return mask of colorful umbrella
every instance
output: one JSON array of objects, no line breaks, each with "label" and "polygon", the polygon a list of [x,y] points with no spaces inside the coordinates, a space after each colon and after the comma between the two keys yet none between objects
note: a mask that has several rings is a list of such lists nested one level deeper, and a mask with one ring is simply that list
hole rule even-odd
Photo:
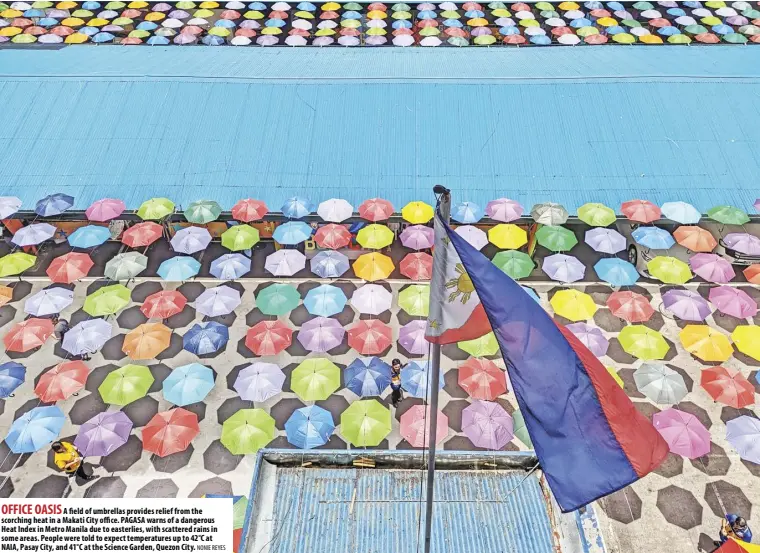
[{"label": "colorful umbrella", "polygon": [[685,202],[669,202],[662,205],[662,214],[669,219],[681,224],[693,225],[698,223],[701,218],[700,212],[693,206]]},{"label": "colorful umbrella", "polygon": [[273,316],[282,316],[287,314],[299,305],[300,299],[300,294],[296,288],[290,285],[278,283],[274,283],[261,290],[256,297],[256,305],[263,314]]},{"label": "colorful umbrella", "polygon": [[625,202],[621,205],[621,213],[627,217],[631,221],[642,223],[651,223],[661,218],[662,214],[660,208],[648,201],[636,199]]},{"label": "colorful umbrella", "polygon": [[237,455],[253,454],[270,442],[275,437],[275,420],[262,409],[241,409],[223,423],[221,442],[232,454]]},{"label": "colorful umbrella", "polygon": [[207,395],[214,387],[214,374],[211,369],[198,363],[193,363],[176,367],[164,381],[162,385],[164,398],[175,405],[183,406],[203,401]]},{"label": "colorful umbrella", "polygon": [[100,288],[95,292],[89,295],[85,300],[83,308],[86,313],[94,317],[97,317],[114,314],[128,305],[131,300],[130,295],[130,290],[121,284],[115,284]]},{"label": "colorful umbrella", "polygon": [[705,299],[699,294],[693,291],[677,289],[671,289],[664,293],[662,297],[664,307],[668,310],[675,316],[683,320],[687,321],[702,322],[711,312],[711,308]]},{"label": "colorful umbrella", "polygon": [[379,249],[387,247],[392,243],[395,236],[394,234],[387,226],[378,224],[371,224],[364,227],[358,232],[356,240],[362,247],[370,249]]},{"label": "colorful umbrella", "polygon": [[282,391],[285,379],[285,375],[279,367],[272,363],[257,362],[247,366],[241,370],[236,379],[234,384],[234,388],[243,400],[257,402],[264,402],[275,396]]},{"label": "colorful umbrella", "polygon": [[156,318],[165,319],[182,312],[187,302],[187,300],[183,294],[177,291],[159,291],[147,297],[144,302],[141,308],[141,312],[148,318]]},{"label": "colorful umbrella", "polygon": [[535,268],[535,264],[528,254],[518,251],[511,250],[497,253],[492,259],[492,263],[505,273],[515,280],[528,277]]},{"label": "colorful umbrella", "polygon": [[376,447],[391,433],[391,412],[375,399],[354,401],[341,415],[341,434],[350,444],[356,447]]},{"label": "colorful umbrella", "polygon": [[289,249],[282,249],[266,257],[265,266],[266,270],[275,276],[292,276],[305,268],[306,262],[306,256],[297,250]]},{"label": "colorful umbrella", "polygon": [[53,333],[54,328],[51,320],[47,319],[31,318],[15,324],[8,330],[3,339],[6,351],[23,353],[42,346],[45,342]]},{"label": "colorful umbrella", "polygon": [[144,247],[148,246],[163,236],[163,227],[157,223],[151,222],[144,222],[133,225],[123,232],[121,240],[124,244],[133,248]]},{"label": "colorful umbrella", "polygon": [[92,456],[103,457],[108,455],[126,443],[133,427],[133,423],[125,413],[121,411],[99,413],[80,426],[73,444],[84,457]]},{"label": "colorful umbrella", "polygon": [[641,325],[631,325],[623,328],[618,337],[620,343],[626,352],[642,360],[654,360],[664,358],[670,347],[659,332],[653,330]]},{"label": "colorful umbrella", "polygon": [[639,391],[647,397],[656,403],[663,404],[673,404],[678,403],[685,397],[688,392],[686,385],[682,376],[677,372],[661,363],[643,363],[634,373],[634,380]]},{"label": "colorful umbrella", "polygon": [[428,222],[433,218],[434,212],[432,206],[420,201],[413,201],[405,205],[402,209],[401,214],[403,219],[412,224],[424,224]]},{"label": "colorful umbrella", "polygon": [[148,367],[140,365],[129,364],[110,373],[99,387],[98,390],[104,402],[116,405],[126,405],[146,395],[154,379]]},{"label": "colorful umbrella", "polygon": [[260,240],[259,233],[257,229],[246,224],[239,224],[231,227],[222,233],[221,238],[222,246],[232,251],[238,251],[250,249]]},{"label": "colorful umbrella", "polygon": [[144,220],[161,220],[174,212],[175,204],[170,200],[166,198],[153,198],[144,202],[143,202],[137,211],[137,215]]},{"label": "colorful umbrella", "polygon": [[760,264],[752,264],[743,270],[743,273],[747,281],[753,284],[760,284]]},{"label": "colorful umbrella", "polygon": [[341,199],[330,199],[320,203],[317,209],[317,213],[323,220],[338,223],[348,219],[353,213],[353,206],[345,200]]},{"label": "colorful umbrella", "polygon": [[59,215],[74,205],[74,197],[65,194],[57,193],[45,197],[37,202],[35,208],[35,213],[43,217]]},{"label": "colorful umbrella", "polygon": [[200,433],[197,414],[184,409],[178,408],[156,414],[142,430],[143,449],[162,457],[187,450],[191,441]]},{"label": "colorful umbrella", "polygon": [[670,234],[665,230],[661,228],[652,226],[640,226],[632,232],[632,236],[637,243],[651,249],[668,249],[673,246],[675,242]]},{"label": "colorful umbrella", "polygon": [[561,226],[543,226],[536,234],[538,243],[553,252],[568,251],[574,247],[578,242],[573,232]]},{"label": "colorful umbrella", "polygon": [[709,294],[709,300],[717,307],[720,312],[737,318],[744,319],[755,316],[759,310],[757,304],[743,289],[726,286],[721,286],[716,288],[711,288]]},{"label": "colorful umbrella", "polygon": [[0,398],[7,398],[24,382],[26,374],[26,370],[24,366],[16,362],[10,361],[0,364]]},{"label": "colorful umbrella", "polygon": [[399,293],[398,306],[411,316],[427,317],[429,310],[429,304],[430,286],[426,284],[414,284],[407,287]]},{"label": "colorful umbrella", "polygon": [[65,288],[54,287],[41,290],[27,299],[24,304],[24,312],[33,316],[38,317],[60,313],[64,309],[73,303],[73,291]]},{"label": "colorful umbrella", "polygon": [[499,224],[488,230],[488,238],[490,242],[500,249],[517,249],[527,244],[527,234],[525,230],[518,226],[513,224]]},{"label": "colorful umbrella", "polygon": [[735,276],[735,272],[730,263],[723,258],[715,254],[705,253],[700,253],[691,256],[689,262],[694,273],[709,282],[718,283],[726,283],[731,281]]},{"label": "colorful umbrella", "polygon": [[403,259],[399,266],[401,274],[414,281],[429,280],[432,278],[433,259],[431,255],[423,252],[408,253]]},{"label": "colorful umbrella", "polygon": [[585,272],[585,265],[575,257],[562,254],[555,254],[544,258],[542,266],[544,273],[552,279],[561,282],[571,283],[583,279]]},{"label": "colorful umbrella", "polygon": [[298,335],[298,340],[306,350],[313,352],[326,352],[340,345],[346,332],[337,320],[323,317],[315,317],[302,325]]},{"label": "colorful umbrella", "polygon": [[308,406],[295,410],[285,424],[286,435],[289,442],[295,446],[302,449],[310,449],[324,445],[327,443],[335,428],[331,413],[324,409],[317,406]]},{"label": "colorful umbrella", "polygon": [[239,291],[226,285],[215,287],[206,290],[196,299],[195,304],[196,311],[209,317],[225,316],[233,312],[241,303],[241,296]]},{"label": "colorful umbrella", "polygon": [[5,439],[6,444],[12,453],[18,454],[35,452],[53,442],[57,437],[64,425],[66,418],[60,408],[56,406],[34,407],[13,422]]},{"label": "colorful umbrella", "polygon": [[8,196],[0,197],[0,219],[5,219],[9,218],[17,212],[18,212],[21,207],[22,203],[20,199],[16,197]]},{"label": "colorful umbrella", "polygon": [[673,408],[669,408],[663,411],[654,414],[652,422],[655,427],[668,444],[671,452],[690,459],[695,459],[709,453],[711,447],[709,432],[695,416]]},{"label": "colorful umbrella", "polygon": [[756,360],[760,361],[760,327],[754,325],[750,326],[746,325],[741,325],[736,327],[732,333],[731,337],[735,344],[738,350],[744,354],[749,356]]},{"label": "colorful umbrella", "polygon": [[191,226],[177,231],[170,241],[172,248],[179,253],[192,254],[206,249],[210,243],[212,239],[211,235],[206,228]]},{"label": "colorful umbrella", "polygon": [[742,225],[751,221],[745,211],[732,206],[718,206],[711,209],[707,213],[708,217],[720,223],[728,225]]},{"label": "colorful umbrella", "polygon": [[13,288],[4,285],[0,285],[0,306],[5,305],[12,301],[13,297]]},{"label": "colorful umbrella", "polygon": [[90,221],[103,222],[109,221],[118,217],[125,211],[126,207],[125,203],[122,200],[106,198],[97,201],[90,205],[85,212],[86,216]]},{"label": "colorful umbrella", "polygon": [[251,259],[239,253],[232,253],[230,254],[225,254],[218,258],[212,261],[210,268],[211,274],[217,278],[225,280],[233,280],[241,277],[251,270]]},{"label": "colorful umbrella", "polygon": [[229,339],[229,333],[227,327],[219,323],[212,321],[197,323],[187,331],[183,337],[183,349],[200,356],[217,352],[225,346]]},{"label": "colorful umbrella", "polygon": [[46,273],[52,282],[70,284],[86,276],[94,264],[89,255],[82,253],[70,252],[54,259],[47,268]]},{"label": "colorful umbrella", "polygon": [[125,353],[132,359],[136,360],[145,359],[153,359],[158,355],[169,347],[172,330],[161,323],[144,323],[127,333],[124,339],[122,350]]},{"label": "colorful umbrella", "polygon": [[679,338],[684,348],[693,355],[704,361],[711,362],[725,362],[732,356],[733,349],[728,339],[725,335],[706,325],[688,325],[679,332]]},{"label": "colorful umbrella", "polygon": [[415,355],[421,355],[429,352],[429,342],[425,339],[426,321],[422,320],[413,320],[400,328],[398,342],[409,353]]},{"label": "colorful umbrella", "polygon": [[296,196],[287,199],[281,208],[283,215],[288,218],[294,219],[298,219],[308,216],[314,209],[314,207],[308,199]]},{"label": "colorful umbrella", "polygon": [[346,305],[347,299],[344,293],[340,288],[330,285],[322,285],[309,291],[304,299],[304,305],[310,314],[324,317],[328,317],[342,312]]},{"label": "colorful umbrella", "polygon": [[760,464],[760,419],[746,415],[742,415],[726,423],[726,439],[736,450],[742,459],[756,464]]},{"label": "colorful umbrella", "polygon": [[371,282],[388,278],[395,268],[390,257],[375,252],[361,255],[353,264],[354,272],[358,278]]},{"label": "colorful umbrella", "polygon": [[67,399],[82,389],[86,382],[89,370],[86,365],[81,361],[64,361],[55,366],[53,369],[42,374],[35,388],[35,394],[39,397],[41,402],[50,403]]},{"label": "colorful umbrella", "polygon": [[193,257],[185,256],[175,256],[162,262],[157,271],[158,275],[165,281],[180,282],[187,280],[197,275],[200,270],[200,262]]},{"label": "colorful umbrella", "polygon": [[292,330],[280,321],[261,321],[248,330],[246,334],[245,345],[258,356],[275,355],[284,350],[292,344]]},{"label": "colorful umbrella", "polygon": [[378,198],[373,198],[365,201],[361,204],[358,211],[360,216],[365,219],[374,222],[386,220],[392,216],[394,212],[394,208],[392,204],[386,200]]},{"label": "colorful umbrella", "polygon": [[755,393],[754,386],[743,376],[739,370],[726,368],[721,366],[715,366],[704,369],[701,374],[701,385],[715,401],[739,409],[754,404],[754,397]]},{"label": "colorful umbrella", "polygon": [[114,257],[107,262],[104,269],[104,275],[108,278],[115,281],[131,279],[138,275],[147,268],[148,261],[148,257],[138,252],[125,252]]},{"label": "colorful umbrella", "polygon": [[385,389],[390,385],[391,377],[391,369],[389,365],[385,363],[377,357],[364,357],[355,359],[345,370],[344,375],[345,387],[351,390],[357,395],[361,397],[378,396],[382,395]]},{"label": "colorful umbrella", "polygon": [[351,267],[347,256],[337,251],[321,251],[314,256],[311,260],[311,269],[313,273],[322,278],[337,278],[344,274]]},{"label": "colorful umbrella", "polygon": [[662,256],[658,256],[647,262],[647,269],[651,276],[667,284],[684,284],[690,280],[693,276],[687,264],[677,258]]},{"label": "colorful umbrella", "polygon": [[35,256],[21,252],[13,252],[0,258],[0,277],[14,276],[20,274],[35,265],[37,257]]},{"label": "colorful umbrella", "polygon": [[244,199],[237,202],[233,207],[231,211],[233,218],[246,223],[262,219],[268,213],[268,207],[264,202],[251,199]]},{"label": "colorful umbrella", "polygon": [[572,332],[595,356],[600,357],[606,355],[609,346],[609,342],[598,327],[592,326],[582,322],[566,325],[566,328]]},{"label": "colorful umbrella", "polygon": [[718,243],[709,231],[697,226],[681,226],[674,231],[674,236],[678,244],[694,252],[711,252],[717,247]]},{"label": "colorful umbrella", "polygon": [[387,350],[390,346],[392,342],[392,335],[391,328],[381,321],[376,320],[363,320],[358,322],[348,329],[348,345],[363,355],[374,355],[379,354]]},{"label": "colorful umbrella", "polygon": [[[412,225],[404,229],[400,236],[402,244],[406,247],[416,250],[419,250],[432,248],[434,240],[434,232],[432,228],[422,225]],[[364,229],[358,233],[361,235]]]},{"label": "colorful umbrella", "polygon": [[94,353],[99,350],[112,335],[112,325],[103,319],[91,319],[80,322],[65,333],[62,344],[62,348],[73,355],[81,355]]},{"label": "colorful umbrella", "polygon": [[[16,231],[11,240],[12,244],[22,247],[28,246],[37,245],[44,241],[52,238],[57,231],[55,226],[45,223],[34,223],[27,226],[23,227]],[[80,228],[71,235],[73,236],[82,229]],[[85,229],[89,227],[82,227]]]},{"label": "colorful umbrella", "polygon": [[[430,397],[430,391],[433,383],[429,381],[430,370],[429,363],[425,362],[411,361],[402,369],[401,374],[402,388],[409,394],[414,397],[421,398],[426,398]],[[439,388],[444,388],[443,372],[439,373]]]},{"label": "colorful umbrella", "polygon": [[335,224],[330,224],[319,227],[314,236],[315,241],[321,248],[338,249],[348,246],[352,239],[352,235],[346,226]]},{"label": "colorful umbrella", "polygon": [[76,229],[67,239],[70,245],[75,248],[92,248],[101,245],[111,238],[111,233],[109,228],[105,226],[93,225],[89,225]]},{"label": "colorful umbrella", "polygon": [[512,417],[497,403],[489,401],[475,401],[462,411],[462,430],[475,446],[491,450],[501,450],[511,441],[514,435],[514,427]]},{"label": "colorful umbrella", "polygon": [[616,218],[615,212],[611,208],[599,203],[587,203],[578,208],[577,212],[578,218],[589,225],[595,227],[605,227],[610,225],[615,222]]},{"label": "colorful umbrella", "polygon": [[751,256],[756,256],[760,255],[760,238],[748,233],[729,233],[723,238],[722,242],[726,247],[744,255]]},{"label": "colorful umbrella", "polygon": [[221,215],[222,209],[220,205],[216,201],[208,200],[201,200],[190,203],[184,211],[184,215],[187,221],[198,224],[205,224],[216,220]]},{"label": "colorful umbrella", "polygon": [[278,243],[285,245],[295,245],[305,241],[311,238],[313,230],[309,224],[301,221],[289,221],[275,228],[273,236]]},{"label": "colorful umbrella", "polygon": [[612,293],[606,303],[613,315],[632,323],[636,323],[648,321],[654,313],[654,310],[646,297],[636,293],[628,291],[620,291]]},{"label": "colorful umbrella", "polygon": [[[428,417],[432,416],[432,412],[429,406],[415,405],[408,410],[401,416],[400,423],[400,435],[413,447],[420,448],[429,446],[429,440]],[[437,418],[436,437],[435,440],[436,444],[440,444],[448,435],[448,417],[440,411],[437,411]]]},{"label": "colorful umbrella", "polygon": [[392,300],[392,294],[381,285],[371,284],[365,284],[357,289],[354,293],[351,299],[351,303],[356,310],[361,314],[378,315],[390,309]]},{"label": "colorful umbrella", "polygon": [[453,206],[451,210],[451,218],[455,221],[464,224],[470,224],[477,223],[483,216],[483,210],[476,204],[472,202],[466,201]]},{"label": "colorful umbrella", "polygon": [[458,374],[458,383],[472,398],[483,400],[494,400],[499,396],[507,392],[506,373],[490,360],[472,357],[459,367]]},{"label": "colorful umbrella", "polygon": [[593,300],[589,295],[574,289],[567,289],[556,292],[550,302],[556,314],[572,321],[577,321],[592,319],[597,308]]},{"label": "colorful umbrella", "polygon": [[340,371],[337,366],[327,359],[307,359],[299,364],[291,375],[291,388],[303,401],[314,401],[325,400],[340,388]]},{"label": "colorful umbrella", "polygon": [[486,214],[491,218],[497,221],[508,223],[518,219],[521,217],[524,211],[524,207],[517,202],[506,198],[501,198],[488,202],[486,209]]},{"label": "colorful umbrella", "polygon": [[469,225],[461,225],[454,229],[457,234],[461,236],[471,245],[477,249],[480,250],[488,244],[488,238],[485,232],[475,226]]},{"label": "colorful umbrella", "polygon": [[566,209],[559,204],[548,202],[534,205],[531,211],[531,216],[535,221],[536,223],[553,226],[558,226],[566,223],[569,215]]},{"label": "colorful umbrella", "polygon": [[618,232],[612,229],[602,228],[594,228],[585,232],[585,241],[591,248],[600,253],[615,254],[626,249],[626,239]]},{"label": "colorful umbrella", "polygon": [[493,332],[489,332],[481,337],[466,341],[463,341],[456,343],[459,348],[473,356],[478,357],[496,355],[499,351],[499,346],[497,341]]}]

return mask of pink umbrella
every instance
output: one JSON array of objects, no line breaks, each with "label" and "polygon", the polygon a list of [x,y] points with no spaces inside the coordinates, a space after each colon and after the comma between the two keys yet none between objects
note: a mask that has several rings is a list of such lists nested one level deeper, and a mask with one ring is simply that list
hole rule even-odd
[{"label": "pink umbrella", "polygon": [[709,453],[711,446],[710,433],[695,416],[673,408],[669,408],[661,412],[657,413],[653,416],[653,423],[655,427],[667,443],[671,452],[690,459],[701,457]]},{"label": "pink umbrella", "polygon": [[760,239],[755,236],[748,233],[729,233],[721,240],[725,246],[742,254],[749,255],[760,255]]},{"label": "pink umbrella", "polygon": [[402,244],[406,247],[417,250],[432,248],[434,241],[434,232],[432,228],[421,225],[414,225],[406,228],[401,234],[401,238]]},{"label": "pink umbrella", "polygon": [[690,290],[672,289],[666,292],[662,297],[664,307],[674,315],[679,318],[686,321],[703,321],[711,312],[711,308],[705,299],[699,294]]},{"label": "pink umbrella", "polygon": [[485,401],[475,401],[462,411],[462,430],[475,446],[491,450],[501,450],[513,439],[513,419],[498,403]]},{"label": "pink umbrella", "polygon": [[595,356],[600,357],[606,355],[609,346],[609,342],[599,328],[591,326],[582,322],[566,325],[566,328],[572,332]]},{"label": "pink umbrella", "polygon": [[524,207],[516,201],[504,198],[489,201],[486,207],[486,214],[492,219],[503,222],[511,222],[520,218],[524,211]]},{"label": "pink umbrella", "polygon": [[[429,406],[416,405],[411,408],[402,415],[400,421],[400,432],[402,437],[410,443],[412,447],[422,448],[429,446],[428,423],[428,418],[431,413]],[[440,444],[446,437],[448,433],[448,417],[438,410],[437,417],[436,444]]]},{"label": "pink umbrella", "polygon": [[125,204],[122,200],[106,198],[97,201],[88,207],[85,213],[87,217],[90,221],[105,222],[120,216],[126,208]]},{"label": "pink umbrella", "polygon": [[729,282],[736,276],[733,268],[730,263],[722,257],[716,254],[708,253],[698,253],[690,257],[689,262],[694,273],[709,282],[718,283],[725,283]]},{"label": "pink umbrella", "polygon": [[305,349],[314,352],[326,352],[340,345],[344,337],[345,331],[337,320],[324,317],[316,317],[302,325],[297,337],[298,341],[302,344]]},{"label": "pink umbrella", "polygon": [[747,293],[740,289],[727,286],[721,286],[710,290],[709,299],[718,309],[722,313],[742,319],[756,316],[758,309],[757,304]]},{"label": "pink umbrella", "polygon": [[422,355],[428,353],[429,349],[429,343],[425,340],[426,321],[422,320],[414,320],[400,328],[398,342],[408,353],[415,355]]}]

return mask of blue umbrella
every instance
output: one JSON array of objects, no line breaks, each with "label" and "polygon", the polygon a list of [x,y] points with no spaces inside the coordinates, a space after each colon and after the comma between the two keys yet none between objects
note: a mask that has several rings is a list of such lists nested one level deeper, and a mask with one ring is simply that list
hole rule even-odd
[{"label": "blue umbrella", "polygon": [[625,7],[622,3],[614,1],[612,2],[608,2],[607,5],[608,8],[613,11],[625,11]]},{"label": "blue umbrella", "polygon": [[221,19],[223,20],[218,20],[214,25],[215,27],[226,28],[236,28],[236,23],[233,21],[225,19]]},{"label": "blue umbrella", "polygon": [[223,348],[229,339],[229,333],[227,327],[219,323],[211,321],[200,323],[196,323],[183,337],[183,348],[188,351],[197,355],[203,355],[213,353]]},{"label": "blue umbrella", "polygon": [[35,407],[23,415],[12,424],[5,441],[12,453],[32,453],[53,442],[57,437],[65,422],[65,416],[59,407],[55,406]]},{"label": "blue umbrella", "polygon": [[206,45],[211,46],[219,46],[225,44],[225,39],[219,36],[215,35],[207,35],[202,38],[201,42]]},{"label": "blue umbrella", "polygon": [[109,42],[114,40],[115,36],[108,32],[99,32],[92,37],[92,41],[96,43],[104,43]]},{"label": "blue umbrella", "polygon": [[85,1],[82,5],[82,9],[89,10],[96,10],[100,8],[101,6],[100,2],[94,1]]},{"label": "blue umbrella", "polygon": [[593,25],[593,22],[586,18],[577,18],[579,19],[575,19],[570,22],[570,26],[574,28],[579,28]]},{"label": "blue umbrella", "polygon": [[77,248],[89,248],[101,245],[107,241],[111,236],[109,228],[105,226],[93,225],[89,225],[78,228],[66,238],[71,246]]},{"label": "blue umbrella", "polygon": [[25,378],[26,370],[24,366],[13,361],[0,364],[0,398],[5,398],[9,396],[24,382]]},{"label": "blue umbrella", "polygon": [[673,237],[665,230],[658,227],[650,226],[642,226],[633,231],[632,236],[637,243],[651,249],[667,249],[675,244]]},{"label": "blue umbrella", "polygon": [[712,26],[712,31],[720,35],[724,35],[731,34],[735,32],[732,26],[724,24],[721,24]]},{"label": "blue umbrella", "polygon": [[690,1],[685,1],[683,2],[684,6],[688,7],[689,8],[694,9],[702,7],[702,5],[700,1],[692,1],[688,0]]},{"label": "blue umbrella", "polygon": [[430,19],[435,19],[437,16],[436,12],[431,10],[422,10],[418,12],[418,18],[423,20]]},{"label": "blue umbrella", "polygon": [[85,35],[89,37],[91,37],[95,35],[100,32],[100,28],[91,26],[87,26],[79,29],[78,32]]},{"label": "blue umbrella", "polygon": [[539,45],[550,45],[552,40],[548,37],[544,35],[535,35],[530,37],[530,41],[532,44]]},{"label": "blue umbrella", "polygon": [[603,258],[593,266],[599,278],[613,286],[631,286],[635,284],[639,278],[639,274],[635,267],[630,263],[618,258]]},{"label": "blue umbrella", "polygon": [[588,1],[584,3],[585,7],[590,10],[602,9],[604,7],[603,6],[602,2],[598,1]]},{"label": "blue umbrella", "polygon": [[45,16],[45,14],[43,10],[32,8],[33,9],[29,9],[24,12],[24,17],[29,18],[41,18]]},{"label": "blue umbrella", "polygon": [[309,291],[304,300],[304,304],[308,312],[313,315],[325,317],[329,317],[343,311],[347,302],[347,298],[342,290],[336,286],[328,285],[322,285]]},{"label": "blue umbrella", "polygon": [[686,13],[683,9],[679,8],[671,8],[667,10],[667,14],[671,15],[673,17],[679,17],[684,16],[687,14]]},{"label": "blue umbrella", "polygon": [[359,12],[353,11],[347,11],[342,14],[342,19],[355,19],[357,20],[362,18],[362,16]]},{"label": "blue umbrella", "polygon": [[298,409],[297,408],[285,424],[286,435],[288,442],[301,449],[309,449],[321,446],[327,443],[335,428],[332,416],[330,412],[317,406],[310,406]]},{"label": "blue umbrella", "polygon": [[214,386],[214,375],[211,369],[198,363],[192,363],[175,368],[167,378],[163,381],[163,395],[166,400],[178,406],[183,406],[202,401]]},{"label": "blue umbrella", "polygon": [[504,36],[517,35],[521,34],[520,33],[520,30],[516,27],[511,26],[513,27],[501,27],[498,32]]},{"label": "blue umbrella", "polygon": [[311,269],[313,273],[322,278],[337,278],[344,274],[349,268],[349,262],[348,257],[344,254],[336,251],[328,250],[317,253],[311,260]]},{"label": "blue umbrella", "polygon": [[682,224],[695,224],[700,221],[701,215],[699,211],[693,206],[685,202],[668,202],[662,205],[662,214],[667,218]]},{"label": "blue umbrella", "polygon": [[483,216],[483,211],[477,204],[470,202],[461,202],[453,207],[451,211],[451,218],[460,223],[467,224],[477,223]]},{"label": "blue umbrella", "polygon": [[[401,370],[401,380],[403,389],[413,397],[422,398],[429,397],[430,387],[432,383],[429,382],[429,376],[430,370],[428,361],[421,364],[416,361],[411,361]],[[439,388],[444,388],[443,372],[439,373]]]},{"label": "blue umbrella", "polygon": [[312,227],[307,223],[299,221],[289,221],[277,227],[273,234],[274,240],[283,245],[293,245],[298,244],[307,240],[312,236]]},{"label": "blue umbrella", "polygon": [[280,28],[286,26],[286,22],[284,20],[278,19],[270,19],[265,22],[265,26],[268,27],[273,27]]},{"label": "blue umbrella", "polygon": [[176,256],[162,262],[157,271],[157,272],[165,281],[182,281],[187,280],[198,274],[201,265],[197,260],[192,257],[186,256]]},{"label": "blue umbrella", "polygon": [[262,2],[253,2],[248,5],[248,9],[253,10],[264,10],[268,9],[266,4]]},{"label": "blue umbrella", "polygon": [[386,388],[390,385],[391,377],[391,367],[377,357],[356,358],[345,370],[344,374],[345,386],[356,394],[361,397],[380,396]]},{"label": "blue umbrella", "polygon": [[54,18],[46,17],[41,19],[37,22],[38,26],[47,27],[51,27],[55,26],[59,24],[59,20]]},{"label": "blue umbrella", "polygon": [[526,286],[521,286],[522,289],[535,301],[540,304],[540,299],[536,292],[533,289]]},{"label": "blue umbrella", "polygon": [[[461,28],[465,25],[462,22],[457,19],[449,18],[451,19],[447,19],[443,22],[444,26],[449,27]],[[411,28],[411,23],[409,23],[409,28]],[[399,24],[403,21],[398,21]],[[408,23],[409,22],[404,21],[404,23]],[[395,28],[395,24],[394,22],[394,26]]]},{"label": "blue umbrella", "polygon": [[407,20],[397,20],[393,22],[392,27],[394,29],[405,29],[412,28],[412,22]]},{"label": "blue umbrella", "polygon": [[149,21],[143,21],[138,24],[136,28],[137,30],[148,31],[152,31],[158,28],[158,26],[156,23]]},{"label": "blue umbrella", "polygon": [[483,11],[479,10],[469,10],[465,12],[465,17],[470,18],[483,18],[485,15]]},{"label": "blue umbrella", "polygon": [[220,279],[231,280],[241,277],[251,270],[251,260],[247,257],[239,253],[230,253],[222,256],[212,261],[210,271],[213,276]]},{"label": "blue umbrella", "polygon": [[163,46],[164,45],[168,45],[170,42],[168,38],[163,36],[151,36],[145,44],[153,46],[159,45]]},{"label": "blue umbrella", "polygon": [[57,193],[45,197],[37,202],[34,212],[43,217],[59,215],[74,205],[74,198],[65,194]]},{"label": "blue umbrella", "polygon": [[613,36],[617,34],[628,32],[624,28],[618,25],[616,26],[611,26],[606,28],[606,34]]},{"label": "blue umbrella", "polygon": [[309,2],[300,2],[297,6],[297,10],[302,11],[316,11],[316,7],[313,3]]},{"label": "blue umbrella", "polygon": [[314,206],[310,203],[308,199],[302,197],[294,196],[285,201],[285,202],[281,208],[283,215],[289,218],[299,219],[308,215],[314,210]]},{"label": "blue umbrella", "polygon": [[667,26],[669,27],[662,27],[657,30],[658,34],[662,36],[671,36],[681,34],[680,30],[676,27],[672,26]]}]

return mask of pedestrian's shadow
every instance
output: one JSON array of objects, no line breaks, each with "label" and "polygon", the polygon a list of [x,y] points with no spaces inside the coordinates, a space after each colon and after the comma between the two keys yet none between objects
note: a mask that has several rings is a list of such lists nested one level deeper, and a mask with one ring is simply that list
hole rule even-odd
[{"label": "pedestrian's shadow", "polygon": [[704,533],[700,533],[698,543],[698,550],[705,553],[712,553],[718,549],[715,544],[715,539],[712,537]]}]

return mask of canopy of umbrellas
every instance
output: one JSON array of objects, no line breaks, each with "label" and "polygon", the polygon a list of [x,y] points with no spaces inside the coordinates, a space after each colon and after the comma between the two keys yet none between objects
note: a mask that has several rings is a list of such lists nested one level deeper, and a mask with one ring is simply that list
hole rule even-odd
[{"label": "canopy of umbrellas", "polygon": [[150,3],[146,1],[39,1],[0,3],[0,43],[27,44],[71,44],[176,45],[343,46],[441,46],[495,45],[658,44],[720,43],[741,44],[760,41],[760,13],[757,2],[689,1],[629,2],[552,2],[522,3],[488,2],[396,4],[376,2],[370,4],[329,2],[323,3],[181,1]]}]

